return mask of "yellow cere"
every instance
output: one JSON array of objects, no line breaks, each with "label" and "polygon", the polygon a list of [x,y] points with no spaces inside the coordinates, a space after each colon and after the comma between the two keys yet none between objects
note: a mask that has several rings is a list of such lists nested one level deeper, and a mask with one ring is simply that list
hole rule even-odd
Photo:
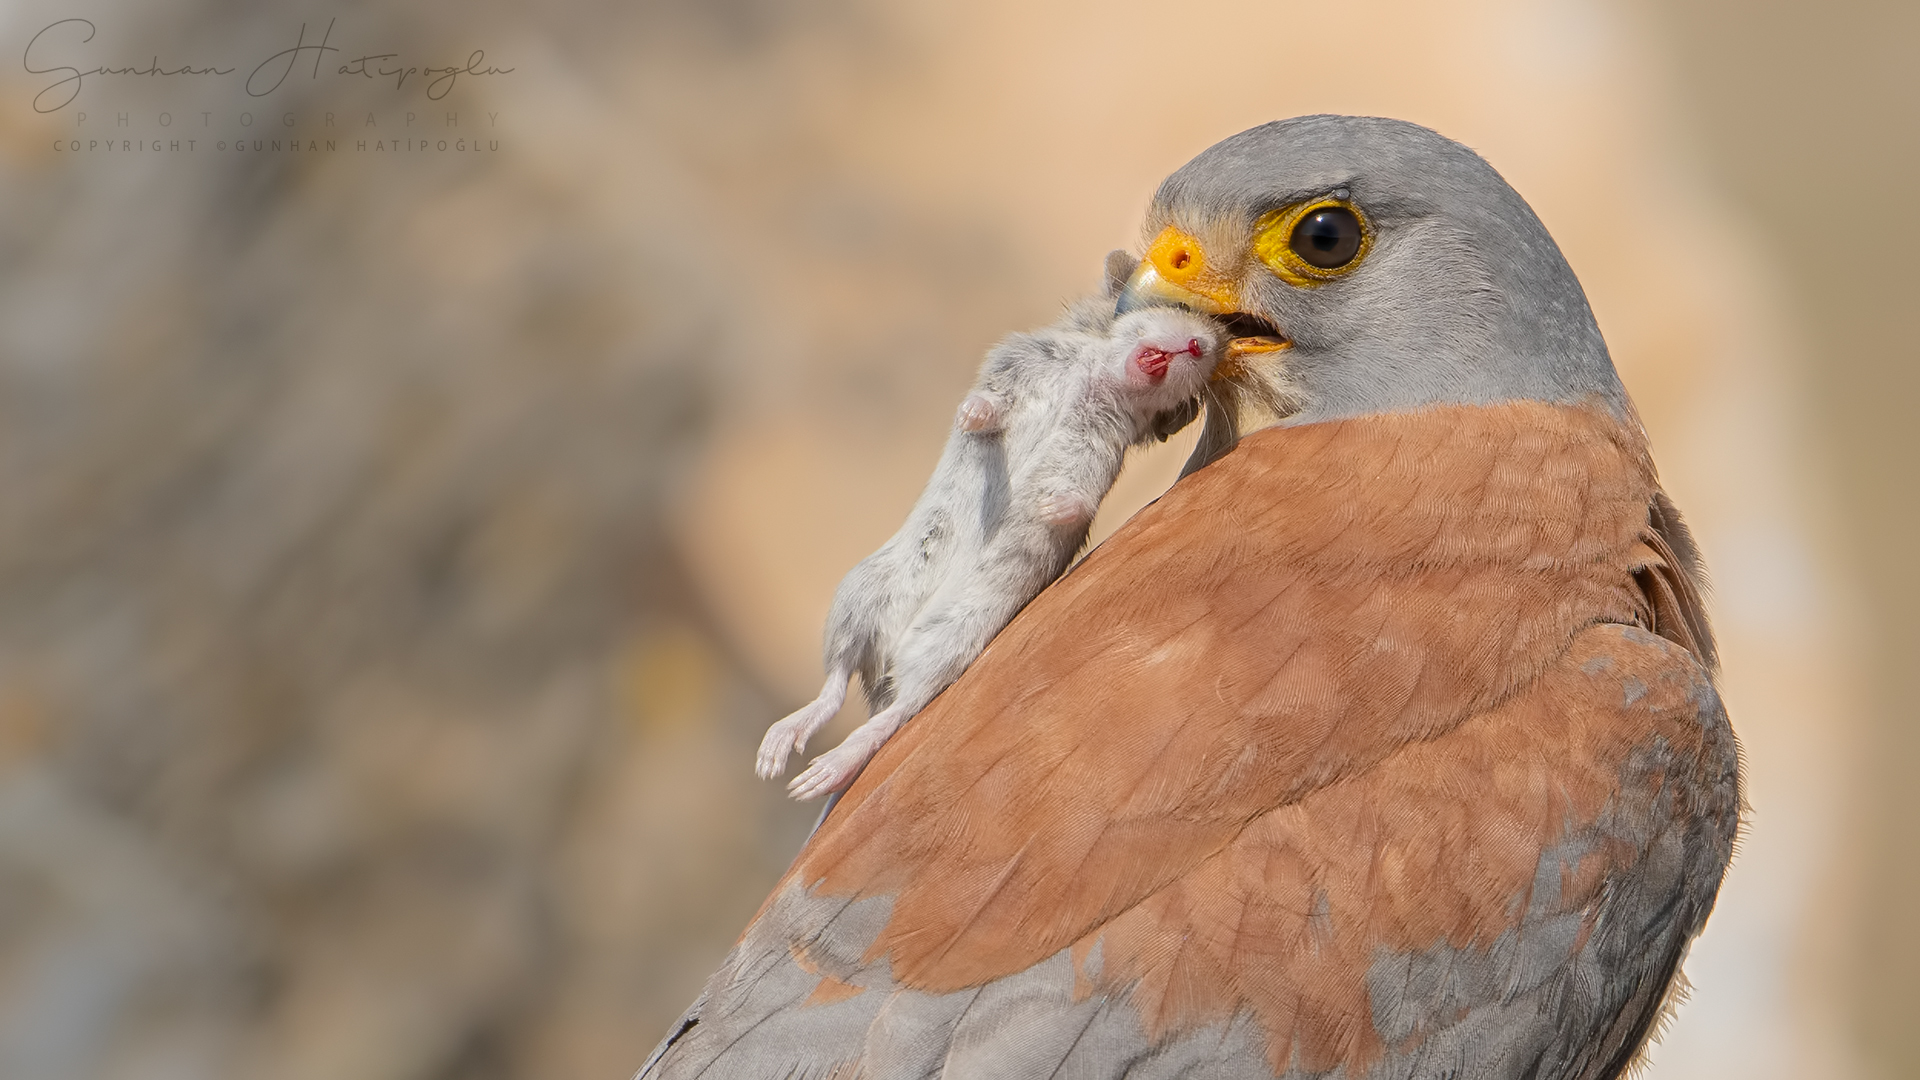
[{"label": "yellow cere", "polygon": [[1159,233],[1148,248],[1146,259],[1162,282],[1205,300],[1204,304],[1188,303],[1197,310],[1208,309],[1212,313],[1234,310],[1237,300],[1236,283],[1211,261],[1197,239],[1176,227],[1168,226]]}]

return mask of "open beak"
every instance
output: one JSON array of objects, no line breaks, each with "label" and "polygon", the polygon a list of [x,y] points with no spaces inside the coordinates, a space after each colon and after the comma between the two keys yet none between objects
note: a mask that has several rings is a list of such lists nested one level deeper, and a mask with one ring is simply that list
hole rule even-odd
[{"label": "open beak", "polygon": [[1216,318],[1232,336],[1214,379],[1229,378],[1244,372],[1246,361],[1260,354],[1277,352],[1292,346],[1284,334],[1263,319],[1240,311],[1237,282],[1212,261],[1196,238],[1170,225],[1155,238],[1143,259],[1122,288],[1116,306],[1116,315],[1151,306],[1176,306]]}]

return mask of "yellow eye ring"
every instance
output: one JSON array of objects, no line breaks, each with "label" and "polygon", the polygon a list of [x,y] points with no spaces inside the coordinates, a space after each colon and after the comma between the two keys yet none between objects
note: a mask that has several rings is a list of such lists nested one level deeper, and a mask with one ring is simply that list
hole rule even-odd
[{"label": "yellow eye ring", "polygon": [[[1297,287],[1314,287],[1343,277],[1355,271],[1370,252],[1375,233],[1363,212],[1349,200],[1330,197],[1308,201],[1268,212],[1255,223],[1252,251],[1283,280]],[[1302,253],[1302,249],[1324,263],[1318,266]],[[1347,229],[1357,229],[1357,237],[1343,234]],[[1327,259],[1336,260],[1334,265],[1324,265]]]}]

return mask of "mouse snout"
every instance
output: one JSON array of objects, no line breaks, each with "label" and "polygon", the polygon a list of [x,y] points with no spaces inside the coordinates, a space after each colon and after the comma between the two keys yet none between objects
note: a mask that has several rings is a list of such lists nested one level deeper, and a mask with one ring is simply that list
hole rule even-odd
[{"label": "mouse snout", "polygon": [[1138,343],[1132,352],[1130,359],[1132,365],[1139,373],[1156,382],[1164,378],[1175,361],[1188,362],[1202,360],[1207,350],[1199,337],[1167,334],[1150,337]]}]

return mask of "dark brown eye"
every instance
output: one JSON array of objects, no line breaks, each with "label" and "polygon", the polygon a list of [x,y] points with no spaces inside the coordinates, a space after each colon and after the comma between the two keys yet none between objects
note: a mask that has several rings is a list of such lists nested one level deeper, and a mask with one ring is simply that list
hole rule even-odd
[{"label": "dark brown eye", "polygon": [[1309,265],[1321,269],[1337,269],[1351,262],[1359,252],[1363,236],[1359,220],[1352,211],[1340,206],[1328,206],[1310,212],[1299,221],[1292,232],[1289,242],[1290,249]]}]

